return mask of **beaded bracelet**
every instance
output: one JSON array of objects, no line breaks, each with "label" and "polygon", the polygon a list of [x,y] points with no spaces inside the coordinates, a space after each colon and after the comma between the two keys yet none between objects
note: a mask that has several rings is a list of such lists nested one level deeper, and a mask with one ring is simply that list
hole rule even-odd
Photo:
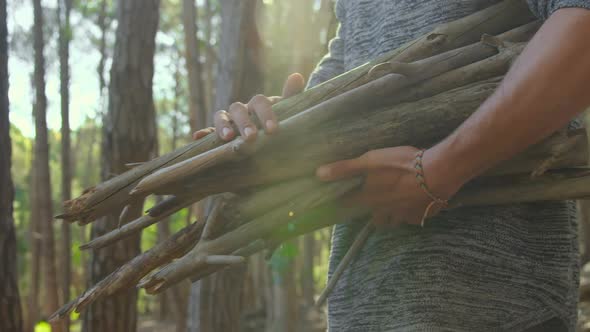
[{"label": "beaded bracelet", "polygon": [[419,187],[427,194],[432,201],[427,207],[422,218],[421,222],[421,226],[424,227],[424,223],[430,212],[430,211],[435,204],[440,204],[443,208],[448,206],[448,200],[440,198],[430,191],[425,181],[424,170],[422,162],[423,156],[426,150],[422,149],[416,153],[414,169],[415,168],[416,173],[416,178],[418,182]]}]

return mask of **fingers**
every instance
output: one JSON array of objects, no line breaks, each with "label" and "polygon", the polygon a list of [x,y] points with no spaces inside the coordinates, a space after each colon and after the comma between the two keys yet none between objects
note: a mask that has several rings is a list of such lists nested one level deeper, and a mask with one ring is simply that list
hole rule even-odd
[{"label": "fingers", "polygon": [[224,110],[215,112],[214,121],[215,129],[221,139],[228,141],[235,137],[235,132],[233,128],[232,121],[230,120],[229,113]]},{"label": "fingers", "polygon": [[260,121],[265,130],[269,134],[273,134],[278,128],[278,124],[277,119],[272,109],[272,105],[273,103],[271,99],[263,95],[255,95],[250,101],[247,106],[248,110],[254,113]]},{"label": "fingers", "polygon": [[289,75],[285,82],[283,88],[282,97],[287,98],[297,94],[303,91],[305,87],[305,80],[303,76],[299,73],[294,73]]},{"label": "fingers", "polygon": [[211,127],[208,127],[194,132],[192,136],[193,140],[198,140],[206,136],[215,131],[215,128]]},{"label": "fingers", "polygon": [[[230,106],[228,111],[218,111],[214,118],[215,130],[223,140],[228,141],[234,138],[237,134],[236,130],[247,140],[251,140],[256,138],[258,129],[252,118],[260,120],[260,124],[268,135],[276,132],[278,128],[278,121],[272,109],[272,105],[282,99],[282,97],[267,97],[263,95],[256,95],[246,104],[238,102],[234,103]],[[289,97],[303,91],[305,84],[305,80],[301,74],[295,73],[288,77],[283,88],[283,97]],[[193,137],[196,139],[203,137],[211,132],[200,131],[195,133]]]},{"label": "fingers", "polygon": [[358,175],[364,173],[367,169],[367,163],[366,154],[358,158],[346,160],[339,161],[331,164],[324,165],[318,168],[316,172],[316,176],[321,180],[326,181],[333,181]]},{"label": "fingers", "polygon": [[234,124],[237,128],[244,139],[249,140],[255,139],[257,135],[257,128],[255,124],[252,120],[250,116],[250,112],[247,105],[242,103],[237,102],[230,105],[229,111],[229,115]]}]

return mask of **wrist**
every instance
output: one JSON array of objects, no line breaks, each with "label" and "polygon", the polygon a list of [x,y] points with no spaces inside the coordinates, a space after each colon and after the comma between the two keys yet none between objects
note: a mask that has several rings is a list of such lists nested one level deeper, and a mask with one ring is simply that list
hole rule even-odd
[{"label": "wrist", "polygon": [[459,160],[448,154],[439,146],[434,146],[424,152],[422,161],[424,170],[424,180],[429,189],[438,197],[445,199],[449,199],[456,194],[459,190],[469,179],[461,169]]}]

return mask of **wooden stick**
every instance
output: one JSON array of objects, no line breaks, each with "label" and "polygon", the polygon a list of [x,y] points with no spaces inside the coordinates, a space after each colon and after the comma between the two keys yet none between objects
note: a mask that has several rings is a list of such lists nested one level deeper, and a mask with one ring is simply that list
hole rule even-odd
[{"label": "wooden stick", "polygon": [[[452,207],[492,205],[510,203],[520,203],[544,200],[553,200],[576,199],[590,196],[590,173],[584,168],[579,169],[553,171],[544,175],[534,178],[527,174],[518,176],[506,176],[475,183],[465,188],[451,202]],[[283,207],[229,232],[214,240],[198,244],[190,254],[172,263],[159,272],[145,278],[140,283],[140,287],[144,287],[148,293],[156,293],[185,278],[207,268],[202,258],[211,255],[218,255],[235,254],[236,250],[258,239],[262,239],[274,227],[279,227],[281,214],[285,217],[288,207]],[[275,220],[272,226],[269,219]],[[333,199],[334,195],[327,195]],[[343,191],[337,194],[342,195]],[[278,218],[279,223],[275,223]]]},{"label": "wooden stick", "polygon": [[154,269],[168,262],[185,254],[191,247],[199,237],[203,229],[204,224],[196,222],[190,225],[178,232],[168,239],[158,244],[149,250],[141,254],[122,266],[81,295],[76,299],[72,301],[50,316],[48,321],[51,321],[64,318],[74,311],[79,312],[94,302],[105,297],[113,295],[127,288],[132,287],[144,276]]},{"label": "wooden stick", "polygon": [[255,240],[266,236],[280,225],[284,219],[307,211],[324,203],[334,200],[361,184],[361,178],[356,178],[334,183],[327,183],[316,190],[299,196],[287,204],[271,211],[241,226],[236,229],[210,241],[200,242],[189,254],[165,267],[161,270],[141,280],[139,286],[145,288],[147,292],[152,293],[157,292],[190,276],[197,269],[206,267],[205,257],[212,255],[225,255],[230,254]]},{"label": "wooden stick", "polygon": [[195,198],[189,197],[180,198],[176,197],[165,201],[166,209],[158,212],[157,216],[151,216],[150,214],[144,215],[128,223],[105,234],[95,238],[79,247],[82,250],[102,248],[120,240],[135,234],[143,229],[152,225],[162,220],[183,208],[188,206],[195,202]]},{"label": "wooden stick", "polygon": [[204,196],[224,192],[237,192],[253,186],[267,185],[299,176],[306,176],[314,172],[316,167],[322,164],[338,160],[356,157],[369,150],[398,145],[407,145],[428,146],[447,135],[478,108],[480,104],[492,94],[499,83],[497,78],[439,94],[433,97],[365,113],[361,122],[356,115],[344,116],[338,120],[322,124],[321,128],[313,127],[303,127],[295,134],[282,136],[258,153],[255,158],[250,158],[239,163],[230,163],[207,170],[193,178],[186,178],[183,183],[171,188],[160,188],[156,194],[173,194],[188,191]]},{"label": "wooden stick", "polygon": [[346,268],[352,261],[360,251],[363,247],[366,241],[375,228],[371,222],[368,222],[356,237],[353,243],[345,255],[339,263],[337,267],[332,276],[328,282],[326,287],[320,295],[318,299],[315,304],[316,308],[322,306],[336,285],[341,276]]},{"label": "wooden stick", "polygon": [[[286,135],[301,128],[319,124],[339,118],[346,114],[363,108],[368,109],[374,108],[387,97],[390,107],[392,96],[399,94],[407,87],[457,69],[483,60],[497,54],[499,49],[508,49],[500,38],[484,35],[483,42],[479,42],[411,63],[401,63],[393,60],[375,66],[383,68],[378,71],[383,76],[342,94],[327,100],[309,109],[280,122],[281,131],[279,135]],[[222,146],[168,167],[163,168],[141,180],[131,192],[131,195],[146,195],[164,187],[172,187],[210,168],[229,162],[235,162],[251,156],[272,142],[274,138],[265,135],[264,131],[260,130],[255,141],[250,142],[240,137]],[[513,38],[522,39],[531,32],[526,29],[518,29],[512,33]],[[520,53],[521,47],[509,50],[516,54]],[[373,69],[367,75],[371,76]]]},{"label": "wooden stick", "polygon": [[[226,194],[225,198],[228,202],[220,212],[222,214],[221,218],[227,221],[226,229],[233,229],[247,221],[251,220],[256,217],[302,193],[313,190],[322,184],[314,178],[303,178],[284,182],[244,194],[238,199],[230,199]],[[81,250],[92,249],[99,249],[112,244],[131,235],[141,231],[143,229],[163,220],[170,215],[194,203],[199,197],[195,198],[188,194],[184,197],[172,196],[148,210],[148,214],[143,216],[114,230],[94,239],[87,243],[80,246]]]},{"label": "wooden stick", "polygon": [[[510,182],[508,189],[500,190],[497,184],[485,183],[478,186],[471,185],[462,190],[452,202],[451,207],[500,204],[506,201],[506,196],[511,197],[510,203],[532,202],[543,199],[552,200],[572,199],[590,196],[590,176],[585,169],[554,171],[535,178],[525,175],[498,182]],[[247,231],[233,232],[209,243],[209,250],[212,255],[215,248],[230,248],[222,242],[229,242],[238,237],[242,237],[240,247],[232,251],[230,255],[241,256],[248,256],[265,249],[267,242],[276,243],[341,222],[367,218],[370,213],[367,209],[356,207],[343,207],[332,201],[323,204],[300,215],[289,225],[284,220],[292,221],[286,216],[289,207],[282,208],[281,212],[271,217],[284,221],[276,223],[277,229],[270,231],[257,225]],[[98,299],[114,294],[123,289],[134,286],[140,278],[148,274],[151,270],[187,253],[192,248],[202,232],[204,223],[195,223],[177,233],[167,240],[132,260],[90,289],[77,299],[61,309],[52,316],[53,320],[63,317],[75,309],[79,311]],[[224,266],[211,266],[204,263],[201,268],[190,271],[189,276],[196,280],[220,270]],[[255,234],[260,231],[267,234],[261,237]],[[538,187],[534,185],[537,181],[544,184]],[[544,188],[551,188],[548,194]],[[485,188],[491,188],[489,192]]]},{"label": "wooden stick", "polygon": [[[475,42],[485,33],[495,35],[533,21],[534,18],[522,0],[506,0],[481,11],[458,20],[440,26],[426,35],[368,63],[293,97],[284,100],[274,105],[273,109],[280,120],[286,119],[323,101],[364,84],[370,79],[367,73],[373,66],[394,59],[401,62],[409,62],[424,58]],[[173,152],[138,166],[95,187],[88,190],[78,198],[64,203],[64,213],[59,217],[71,221],[79,220],[83,223],[89,222],[127,204],[130,198],[128,194],[141,179],[159,169],[182,161],[217,147],[224,143],[214,135],[210,135],[200,140],[192,143]]]}]

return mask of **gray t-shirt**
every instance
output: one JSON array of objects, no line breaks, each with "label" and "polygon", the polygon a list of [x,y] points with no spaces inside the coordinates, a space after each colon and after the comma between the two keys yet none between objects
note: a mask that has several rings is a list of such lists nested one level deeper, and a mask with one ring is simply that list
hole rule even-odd
[{"label": "gray t-shirt", "polygon": [[[519,331],[556,317],[560,319],[573,331],[575,327],[579,267],[575,207],[568,202],[546,202],[479,208],[466,208],[445,212],[429,220],[425,228],[406,226],[390,231],[380,231],[373,234],[357,258],[343,275],[328,301],[328,322],[330,331]],[[330,53],[323,58],[310,80],[310,86],[320,83],[370,60],[432,30],[437,25],[460,18],[498,2],[492,0],[338,0],[335,12],[340,23],[337,36],[330,43]],[[362,226],[358,223],[343,223],[334,228],[330,264],[330,276]],[[544,19],[557,9],[565,7],[584,7],[590,9],[590,0],[528,0],[531,10],[539,17]]]}]

